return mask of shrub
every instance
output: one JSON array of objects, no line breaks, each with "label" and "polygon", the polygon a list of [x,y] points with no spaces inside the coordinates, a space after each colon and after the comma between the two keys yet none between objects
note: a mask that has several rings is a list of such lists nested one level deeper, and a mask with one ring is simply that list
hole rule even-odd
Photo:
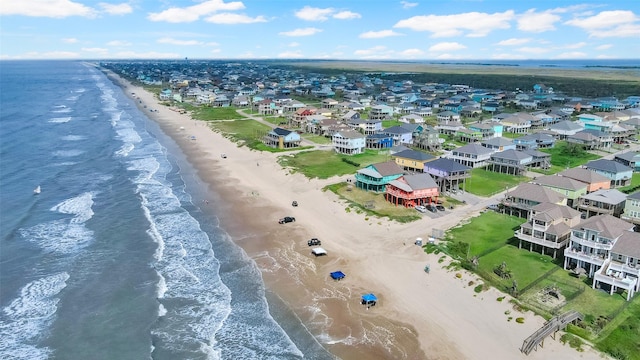
[{"label": "shrub", "polygon": [[504,296],[502,297],[498,297],[497,300],[498,302],[502,302],[503,301],[505,297]]},{"label": "shrub", "polygon": [[456,278],[460,279],[461,277],[462,279],[462,274],[461,273],[457,273],[455,274]]},{"label": "shrub", "polygon": [[473,286],[475,284],[474,281],[469,281],[468,286]]},{"label": "shrub", "polygon": [[520,324],[523,324],[525,320],[523,317],[518,317],[517,319],[516,317],[516,322]]},{"label": "shrub", "polygon": [[480,284],[478,285],[474,288],[474,290],[477,294],[478,293],[482,292],[484,289],[484,285],[482,284]]}]

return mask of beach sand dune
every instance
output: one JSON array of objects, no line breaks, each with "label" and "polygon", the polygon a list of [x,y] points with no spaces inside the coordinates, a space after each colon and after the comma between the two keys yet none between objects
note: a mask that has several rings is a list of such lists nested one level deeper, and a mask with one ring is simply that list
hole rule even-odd
[{"label": "beach sand dune", "polygon": [[[268,289],[278,295],[297,315],[310,331],[330,352],[343,359],[599,359],[601,355],[591,350],[579,353],[551,338],[546,339],[543,347],[525,357],[519,350],[523,341],[544,323],[544,319],[529,312],[522,313],[513,308],[508,295],[502,302],[496,299],[505,295],[493,289],[476,294],[469,282],[480,283],[476,275],[461,272],[461,278],[443,267],[449,262],[439,263],[437,255],[428,255],[412,242],[417,237],[428,238],[433,228],[446,229],[475,214],[487,204],[467,205],[436,221],[428,218],[409,224],[401,224],[345,211],[345,205],[334,193],[321,191],[323,187],[342,179],[311,180],[282,168],[277,162],[277,154],[254,151],[236,145],[210,129],[203,123],[158,104],[154,95],[110,73],[113,81],[122,87],[127,95],[140,97],[138,104],[153,104],[155,111],[148,114],[180,147],[203,181],[222,198],[223,206],[220,217],[222,226],[259,266]],[[314,257],[306,241],[313,237],[320,238],[328,256]],[[360,304],[361,294],[374,292],[379,299],[376,306],[369,308]],[[345,280],[333,281],[328,274],[341,269],[346,275]],[[277,220],[284,216],[295,216],[296,222],[278,225]],[[508,320],[508,316],[526,318],[523,324]],[[427,274],[423,269],[429,263],[432,270]],[[300,202],[298,207],[291,207],[292,200]]]}]

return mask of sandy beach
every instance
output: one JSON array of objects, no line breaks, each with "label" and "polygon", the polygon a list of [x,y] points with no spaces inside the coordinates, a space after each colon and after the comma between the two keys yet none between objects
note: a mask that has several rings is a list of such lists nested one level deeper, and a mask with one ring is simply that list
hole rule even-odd
[{"label": "sandy beach", "polygon": [[[255,262],[261,270],[267,288],[276,294],[289,306],[324,347],[341,359],[596,359],[604,357],[594,351],[578,352],[560,343],[559,336],[545,339],[544,346],[526,356],[519,351],[523,341],[544,323],[544,319],[529,312],[521,313],[513,308],[508,296],[501,302],[496,299],[505,295],[494,289],[476,294],[469,282],[479,283],[478,276],[462,271],[450,271],[443,268],[450,262],[438,263],[439,255],[429,255],[413,243],[416,237],[428,238],[433,228],[447,229],[476,214],[493,200],[489,199],[460,207],[437,219],[424,218],[413,223],[403,224],[345,211],[345,206],[335,194],[322,191],[323,186],[347,179],[311,180],[282,168],[276,161],[281,154],[254,151],[238,146],[207,127],[205,123],[174,111],[160,104],[153,94],[110,73],[110,77],[129,96],[133,97],[149,118],[157,122],[163,131],[174,140],[215,196],[222,226]],[[311,254],[307,239],[318,237],[329,255],[316,258]],[[368,309],[360,303],[361,294],[374,292],[379,299],[378,305]],[[328,273],[341,269],[347,276],[342,281],[333,281]],[[278,224],[277,220],[284,216],[295,216],[295,223]],[[526,318],[523,324],[508,320],[508,316]],[[422,270],[427,263],[431,268],[429,275]],[[293,199],[299,203],[298,207],[290,206]]]}]

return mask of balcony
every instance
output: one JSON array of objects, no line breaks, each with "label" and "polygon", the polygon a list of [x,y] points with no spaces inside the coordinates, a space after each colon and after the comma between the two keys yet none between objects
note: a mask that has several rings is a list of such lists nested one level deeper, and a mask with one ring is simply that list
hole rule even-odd
[{"label": "balcony", "polygon": [[566,246],[568,240],[566,240],[559,242],[541,239],[528,234],[524,234],[524,233],[520,231],[516,231],[514,234],[518,239],[543,246],[549,248],[556,249],[560,249]]},{"label": "balcony", "polygon": [[609,266],[609,270],[610,269],[613,271],[622,272],[635,275],[640,278],[640,265],[635,266],[631,264],[619,262],[614,260],[612,260]]},{"label": "balcony", "polygon": [[[630,277],[625,277],[620,275],[616,272],[611,272],[612,275],[607,275],[600,272],[595,274],[594,279],[596,281],[604,283],[628,290],[633,289],[637,286],[638,278]],[[606,272],[609,273],[609,271]]]},{"label": "balcony", "polygon": [[571,240],[574,244],[579,244],[590,248],[609,251],[613,247],[613,243],[606,243],[608,244],[583,239],[574,237],[572,235]]},{"label": "balcony", "polygon": [[595,255],[572,249],[568,248],[564,250],[564,255],[565,257],[574,259],[587,262],[596,265],[602,266],[605,260],[605,255]]}]

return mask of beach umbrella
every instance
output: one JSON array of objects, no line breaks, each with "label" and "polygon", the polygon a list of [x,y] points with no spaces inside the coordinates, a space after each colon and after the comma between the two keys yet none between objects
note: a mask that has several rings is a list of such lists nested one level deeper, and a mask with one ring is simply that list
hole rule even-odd
[{"label": "beach umbrella", "polygon": [[370,293],[362,295],[362,300],[364,304],[373,303],[377,302],[377,298],[373,293]]},{"label": "beach umbrella", "polygon": [[339,280],[343,279],[346,275],[341,271],[335,271],[330,273],[331,278],[335,280]]}]

